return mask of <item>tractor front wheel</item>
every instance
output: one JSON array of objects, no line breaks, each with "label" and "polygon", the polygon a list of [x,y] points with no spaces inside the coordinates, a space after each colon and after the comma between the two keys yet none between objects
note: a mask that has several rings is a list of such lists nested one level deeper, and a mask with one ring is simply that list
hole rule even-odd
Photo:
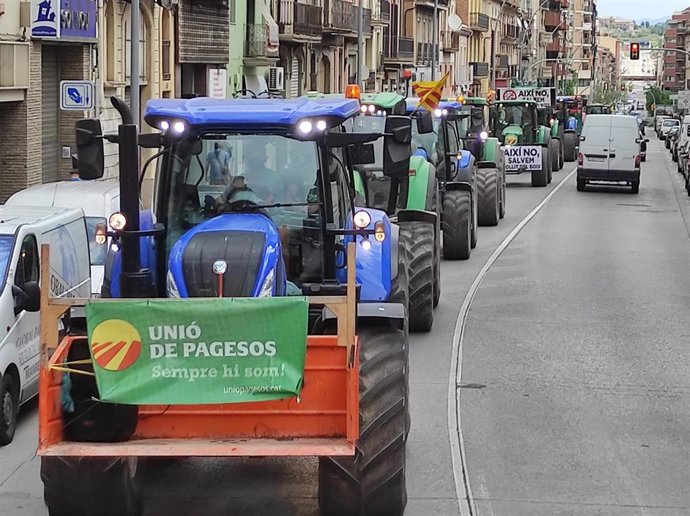
[{"label": "tractor front wheel", "polygon": [[434,269],[434,250],[435,246],[434,227],[430,223],[418,221],[411,221],[400,224],[400,233],[406,233],[405,239],[408,244],[409,306],[409,327],[411,332],[425,332],[430,331],[433,325]]},{"label": "tractor front wheel", "polygon": [[442,233],[443,233],[443,257],[448,260],[469,259],[471,251],[471,226],[472,222],[471,201],[471,196],[470,192],[462,190],[451,190],[444,193],[443,200]]},{"label": "tractor front wheel", "polygon": [[408,274],[409,262],[410,237],[409,232],[404,230],[401,225],[399,230],[398,247],[398,272],[396,277],[393,281],[391,288],[391,292],[388,299],[388,303],[398,303],[403,305],[405,312],[409,316],[409,278]]},{"label": "tractor front wheel", "polygon": [[481,226],[495,226],[499,223],[500,215],[500,205],[501,183],[498,169],[493,168],[478,169],[476,182],[478,194],[478,224]]},{"label": "tractor front wheel", "polygon": [[565,133],[564,138],[564,142],[565,156],[564,154],[565,161],[572,162],[577,160],[577,154],[576,150],[578,145],[578,137],[577,133]]},{"label": "tractor front wheel", "polygon": [[319,490],[318,497],[321,514],[332,516],[403,516],[407,501],[405,477],[408,403],[407,387],[408,361],[407,356],[408,336],[406,328],[395,327],[395,321],[384,321],[377,324],[360,324],[359,337],[359,413],[360,435],[355,447],[355,456],[325,457],[319,459]]},{"label": "tractor front wheel", "polygon": [[552,139],[549,148],[551,156],[551,166],[552,171],[556,171],[560,170],[560,160],[561,162],[560,153],[560,141],[557,139]]},{"label": "tractor front wheel", "polygon": [[533,170],[531,174],[531,185],[534,187],[543,187],[547,186],[549,178],[550,167],[551,163],[548,148],[542,148],[541,168],[538,170]]},{"label": "tractor front wheel", "polygon": [[137,458],[53,457],[41,457],[41,478],[44,484],[44,499],[50,516],[139,516],[141,512],[142,488],[141,481],[143,477]]}]

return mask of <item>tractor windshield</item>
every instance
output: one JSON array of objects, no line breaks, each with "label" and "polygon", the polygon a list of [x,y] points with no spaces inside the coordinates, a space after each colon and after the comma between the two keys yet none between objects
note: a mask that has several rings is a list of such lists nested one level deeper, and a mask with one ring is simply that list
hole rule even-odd
[{"label": "tractor windshield", "polygon": [[[165,211],[168,249],[189,229],[206,219],[228,212],[263,213],[269,216],[280,232],[285,249],[291,248],[289,242],[314,243],[308,248],[319,249],[322,243],[321,198],[317,175],[319,169],[317,144],[312,141],[300,141],[279,135],[217,134],[206,133],[200,140],[181,142],[173,147],[167,179],[164,174],[159,174],[160,180],[168,183],[155,188],[160,196],[169,184],[170,192],[156,203]],[[321,252],[305,253],[305,249],[299,248],[300,259],[288,273],[290,281],[311,281],[310,276],[321,277]],[[305,277],[305,262],[318,262],[309,267],[310,273]]]}]

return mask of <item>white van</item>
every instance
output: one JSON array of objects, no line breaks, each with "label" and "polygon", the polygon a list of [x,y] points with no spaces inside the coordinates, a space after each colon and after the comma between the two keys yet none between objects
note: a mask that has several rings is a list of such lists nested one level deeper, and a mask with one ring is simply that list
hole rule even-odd
[{"label": "white van", "polygon": [[37,394],[40,358],[39,306],[40,302],[40,246],[47,243],[51,249],[51,259],[50,296],[88,297],[90,293],[89,249],[83,212],[80,208],[62,209],[45,207],[11,206],[0,206],[0,328],[2,332],[0,336],[0,445],[8,444],[13,439],[19,407]]},{"label": "white van", "polygon": [[92,291],[92,296],[100,296],[108,246],[108,242],[100,243],[96,240],[96,230],[101,226],[103,231],[107,231],[107,221],[110,216],[120,210],[120,200],[119,181],[66,181],[36,185],[16,193],[7,200],[6,205],[21,205],[63,207],[80,207],[85,213],[90,250]]},{"label": "white van", "polygon": [[649,140],[642,139],[636,119],[632,117],[619,115],[589,115],[584,123],[580,139],[577,174],[577,191],[583,191],[587,183],[593,181],[616,182],[624,182],[632,187],[632,193],[638,193],[640,180],[641,145]]}]

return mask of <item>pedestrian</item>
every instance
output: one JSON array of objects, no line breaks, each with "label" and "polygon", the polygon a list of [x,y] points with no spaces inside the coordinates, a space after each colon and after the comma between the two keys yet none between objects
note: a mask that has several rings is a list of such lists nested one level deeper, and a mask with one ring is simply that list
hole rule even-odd
[{"label": "pedestrian", "polygon": [[226,185],[229,174],[231,154],[222,148],[219,142],[214,143],[214,150],[208,153],[207,158],[207,181],[212,185]]},{"label": "pedestrian", "polygon": [[72,170],[70,173],[71,181],[81,181],[78,170]]},{"label": "pedestrian", "polygon": [[567,121],[567,129],[570,130],[577,130],[578,123],[577,119],[574,115],[574,111],[570,111],[570,113],[569,117]]}]

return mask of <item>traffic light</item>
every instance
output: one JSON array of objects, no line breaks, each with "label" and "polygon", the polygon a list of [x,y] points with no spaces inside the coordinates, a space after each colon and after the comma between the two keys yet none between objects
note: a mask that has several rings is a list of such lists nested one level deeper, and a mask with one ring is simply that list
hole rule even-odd
[{"label": "traffic light", "polygon": [[640,56],[640,44],[635,42],[630,44],[630,59],[633,60],[639,60]]}]

